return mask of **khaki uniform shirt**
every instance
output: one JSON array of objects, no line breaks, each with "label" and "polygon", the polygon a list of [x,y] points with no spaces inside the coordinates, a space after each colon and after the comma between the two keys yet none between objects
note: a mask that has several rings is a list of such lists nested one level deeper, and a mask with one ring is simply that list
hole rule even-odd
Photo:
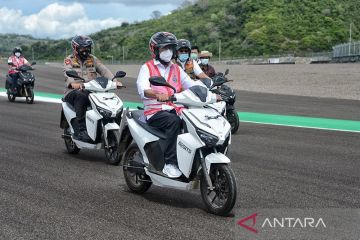
[{"label": "khaki uniform shirt", "polygon": [[64,61],[64,65],[65,87],[65,94],[70,93],[68,92],[72,91],[71,83],[78,82],[73,78],[67,76],[65,72],[69,70],[75,70],[78,74],[81,77],[85,79],[85,82],[88,82],[94,79],[99,75],[105,77],[111,80],[114,76],[111,72],[105,65],[101,63],[99,59],[92,55],[90,55],[86,61],[82,62],[79,59],[72,55],[69,55]]}]

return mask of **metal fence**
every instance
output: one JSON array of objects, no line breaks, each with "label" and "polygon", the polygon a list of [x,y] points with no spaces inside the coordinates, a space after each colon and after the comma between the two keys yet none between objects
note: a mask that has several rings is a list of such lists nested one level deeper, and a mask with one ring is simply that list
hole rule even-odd
[{"label": "metal fence", "polygon": [[346,43],[338,45],[337,45],[333,47],[333,58],[338,58],[356,56],[360,56],[360,41],[356,42]]}]

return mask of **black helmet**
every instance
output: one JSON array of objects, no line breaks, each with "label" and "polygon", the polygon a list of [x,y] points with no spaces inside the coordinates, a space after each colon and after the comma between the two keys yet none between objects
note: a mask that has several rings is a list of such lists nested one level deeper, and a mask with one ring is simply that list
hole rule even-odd
[{"label": "black helmet", "polygon": [[179,39],[177,42],[177,46],[176,50],[182,49],[185,48],[189,50],[190,53],[191,51],[191,45],[190,41],[189,41],[185,39]]},{"label": "black helmet", "polygon": [[[91,38],[87,36],[83,35],[77,35],[72,39],[71,44],[73,51],[74,55],[76,55],[82,59],[86,59],[91,52],[91,49],[93,42]],[[83,53],[85,54],[80,54],[80,52]],[[86,51],[81,51],[84,50]]]},{"label": "black helmet", "polygon": [[17,53],[15,52],[20,52],[22,55],[22,51],[21,47],[15,47],[13,50],[13,54]]},{"label": "black helmet", "polygon": [[175,56],[175,52],[177,43],[177,39],[174,34],[167,32],[157,32],[150,38],[149,45],[150,50],[152,57],[152,58],[159,59],[159,48],[162,48],[166,46],[169,46],[173,48],[173,52]]}]

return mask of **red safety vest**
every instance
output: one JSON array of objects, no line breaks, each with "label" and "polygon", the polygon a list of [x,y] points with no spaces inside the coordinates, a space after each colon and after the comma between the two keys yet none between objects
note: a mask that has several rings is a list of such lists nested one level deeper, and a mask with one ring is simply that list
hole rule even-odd
[{"label": "red safety vest", "polygon": [[[171,102],[158,102],[157,99],[152,98],[154,99],[143,99],[144,106],[145,112],[144,110],[144,115],[149,116],[147,115],[152,115],[162,110],[162,105],[165,104],[174,107],[177,112],[181,109]],[[182,88],[180,76],[180,71],[179,66],[175,64],[171,64],[170,69],[169,76],[168,74],[167,82],[176,89],[176,92],[180,92]],[[160,72],[157,66],[155,65],[153,60],[149,60],[146,64],[149,70],[150,76],[151,77],[157,76],[161,76]],[[169,96],[173,95],[174,91],[170,88],[162,86],[155,86],[151,85],[151,88],[154,92],[167,94]]]},{"label": "red safety vest", "polygon": [[12,69],[11,68],[15,66],[16,67],[18,68],[19,67],[25,64],[26,62],[27,64],[27,60],[24,57],[20,56],[19,58],[14,55],[13,55],[9,57],[8,62],[9,64],[11,61],[14,65],[9,65],[9,68],[8,73],[11,74],[19,72],[19,71]]}]

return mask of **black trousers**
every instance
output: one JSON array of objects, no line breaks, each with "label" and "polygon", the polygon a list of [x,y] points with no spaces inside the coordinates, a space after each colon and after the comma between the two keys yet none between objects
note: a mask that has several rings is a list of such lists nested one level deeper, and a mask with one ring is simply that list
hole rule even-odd
[{"label": "black trousers", "polygon": [[177,137],[180,133],[181,127],[181,119],[177,115],[175,110],[169,111],[160,111],[155,114],[149,119],[147,121],[149,125],[158,129],[166,135],[167,139],[159,139],[160,143],[164,150],[164,159],[166,164],[173,164],[177,166],[177,156],[176,151],[177,141]]},{"label": "black trousers", "polygon": [[65,101],[69,103],[75,108],[76,116],[78,120],[84,120],[87,108],[90,104],[90,101],[88,97],[89,95],[89,91],[83,90],[74,90],[70,92],[65,96]]},{"label": "black trousers", "polygon": [[9,74],[10,80],[9,78],[10,82],[10,88],[13,89],[18,87],[17,84],[18,79],[19,77],[19,73],[12,73],[14,74]]}]

